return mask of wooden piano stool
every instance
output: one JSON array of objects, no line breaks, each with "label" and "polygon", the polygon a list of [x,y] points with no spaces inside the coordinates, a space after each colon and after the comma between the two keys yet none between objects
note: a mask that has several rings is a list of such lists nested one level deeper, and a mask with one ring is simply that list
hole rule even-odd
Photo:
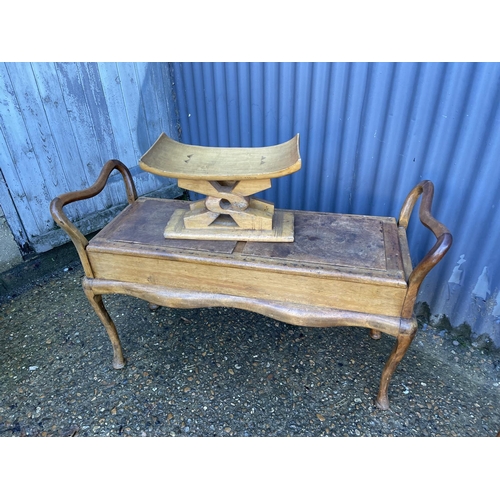
[{"label": "wooden piano stool", "polygon": [[[117,160],[107,162],[95,184],[86,190],[65,194],[53,200],[51,210],[54,220],[69,234],[77,249],[86,275],[82,282],[85,293],[108,333],[113,349],[113,368],[122,368],[125,364],[118,333],[102,302],[103,294],[129,294],[156,305],[178,308],[213,307],[232,307],[253,311],[290,324],[313,327],[356,326],[368,328],[371,338],[380,338],[380,331],[395,337],[395,345],[383,369],[376,404],[381,409],[389,409],[388,388],[392,375],[415,337],[417,323],[413,310],[418,290],[427,273],[442,259],[453,241],[449,230],[430,215],[434,184],[424,180],[412,190],[403,204],[398,222],[395,218],[300,211],[281,211],[281,217],[293,221],[293,240],[266,240],[169,238],[164,236],[165,226],[175,213],[193,215],[193,205],[186,201],[148,198],[137,198],[135,187],[127,167]],[[117,168],[124,178],[129,205],[89,242],[64,214],[63,207],[68,203],[94,196],[103,191],[110,173]],[[406,235],[410,214],[421,194],[420,221],[435,234],[437,242],[420,263],[413,270]],[[200,213],[199,205],[194,207],[195,216]]]}]

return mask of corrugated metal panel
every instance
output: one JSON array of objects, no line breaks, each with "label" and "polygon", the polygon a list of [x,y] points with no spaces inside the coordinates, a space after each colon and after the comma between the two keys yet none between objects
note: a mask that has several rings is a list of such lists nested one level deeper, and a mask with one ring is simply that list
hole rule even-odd
[{"label": "corrugated metal panel", "polygon": [[[137,166],[139,158],[153,143],[162,131],[170,132],[171,126],[169,103],[171,99],[171,87],[167,65],[155,63],[0,63],[0,203],[17,242],[24,249],[31,247],[38,251],[44,251],[60,243],[67,236],[56,227],[49,213],[49,203],[56,196],[65,192],[86,188],[94,182],[105,162],[113,158],[118,158],[134,171],[138,194],[144,194],[172,185],[172,181],[142,172]],[[125,201],[125,192],[121,182],[111,182],[99,197],[69,206],[67,212],[71,219],[85,225],[86,232],[98,229],[105,211]]]},{"label": "corrugated metal panel", "polygon": [[[297,132],[301,134],[300,145],[303,167],[297,174],[273,182],[273,187],[261,196],[274,201],[278,207],[398,217],[400,208],[407,194],[420,180],[431,179],[435,185],[434,215],[451,229],[455,242],[448,255],[427,277],[418,299],[429,303],[433,314],[446,314],[455,326],[467,321],[476,334],[487,333],[500,347],[500,261],[498,254],[500,235],[500,179],[498,161],[500,150],[500,65],[495,63],[202,63],[173,63],[182,142],[208,146],[267,146],[290,139]],[[414,215],[409,234],[411,250],[415,261],[420,260],[433,243],[433,238],[417,221]]]}]

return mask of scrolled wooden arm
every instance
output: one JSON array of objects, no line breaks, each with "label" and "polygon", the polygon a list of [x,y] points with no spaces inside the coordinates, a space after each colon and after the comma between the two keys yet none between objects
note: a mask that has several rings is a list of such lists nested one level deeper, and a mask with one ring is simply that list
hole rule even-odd
[{"label": "scrolled wooden arm", "polygon": [[407,229],[410,217],[416,202],[422,194],[422,198],[419,211],[419,217],[422,224],[432,231],[437,240],[435,244],[411,273],[408,280],[408,291],[404,302],[401,316],[408,319],[413,313],[414,305],[418,291],[424,279],[429,272],[444,256],[452,245],[452,235],[445,225],[435,219],[431,213],[431,209],[434,192],[434,187],[431,181],[425,180],[417,185],[409,194],[403,204],[400,214],[398,225]]},{"label": "scrolled wooden arm", "polygon": [[121,173],[125,185],[128,203],[131,204],[137,199],[137,194],[134,182],[129,170],[121,161],[112,159],[105,163],[95,183],[87,189],[66,193],[59,196],[53,199],[50,205],[50,211],[53,218],[57,225],[66,231],[75,245],[87,277],[93,277],[93,273],[85,250],[89,242],[73,223],[68,218],[64,212],[63,207],[70,203],[87,199],[95,196],[102,192],[112,171],[116,169]]}]

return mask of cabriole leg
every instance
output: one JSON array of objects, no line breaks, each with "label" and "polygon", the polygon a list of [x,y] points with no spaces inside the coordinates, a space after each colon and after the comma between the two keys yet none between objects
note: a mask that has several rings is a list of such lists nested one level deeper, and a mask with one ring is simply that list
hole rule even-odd
[{"label": "cabriole leg", "polygon": [[112,345],[113,353],[113,359],[112,366],[116,369],[120,369],[124,367],[125,363],[119,338],[116,328],[111,318],[105,308],[102,300],[102,296],[94,294],[91,288],[84,286],[84,291],[90,303],[106,329],[107,332]]},{"label": "cabriole leg", "polygon": [[376,401],[376,406],[383,410],[389,409],[388,388],[391,379],[398,365],[407,351],[412,341],[415,336],[415,332],[408,334],[402,334],[398,335],[395,345],[383,369],[381,379],[379,391]]},{"label": "cabriole leg", "polygon": [[377,340],[381,338],[381,332],[378,330],[374,329],[370,329],[369,331],[369,335],[372,339]]}]

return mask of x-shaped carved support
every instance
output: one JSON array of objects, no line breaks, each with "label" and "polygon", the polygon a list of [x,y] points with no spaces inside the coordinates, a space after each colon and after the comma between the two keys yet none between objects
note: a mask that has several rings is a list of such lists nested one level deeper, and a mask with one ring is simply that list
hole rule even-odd
[{"label": "x-shaped carved support", "polygon": [[222,215],[228,215],[231,219],[229,225],[242,229],[271,230],[274,211],[274,204],[266,201],[250,198],[251,195],[271,187],[271,179],[256,179],[233,181],[214,181],[183,179],[178,179],[178,187],[207,195],[206,199],[190,204],[190,210],[184,216],[184,226],[189,229],[197,229],[206,228]]}]

